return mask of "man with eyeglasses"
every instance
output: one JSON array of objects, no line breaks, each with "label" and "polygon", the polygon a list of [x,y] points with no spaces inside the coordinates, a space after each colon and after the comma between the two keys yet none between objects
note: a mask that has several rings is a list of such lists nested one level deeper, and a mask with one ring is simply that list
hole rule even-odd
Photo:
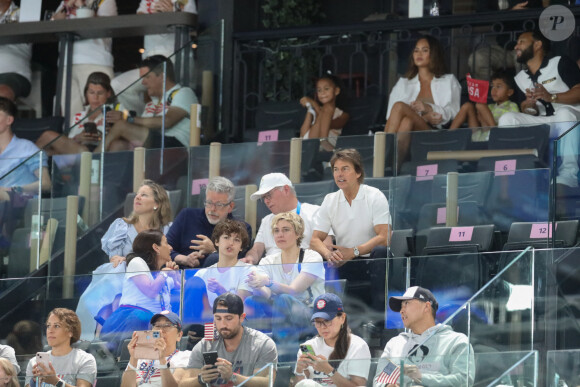
[{"label": "man with eyeglasses", "polygon": [[134,387],[138,386],[145,387],[177,386],[180,381],[186,374],[186,368],[190,357],[191,351],[179,351],[176,344],[180,342],[182,335],[182,324],[177,314],[168,311],[164,311],[153,316],[150,321],[153,331],[161,331],[161,337],[155,341],[154,347],[159,354],[159,359],[152,360],[146,359],[138,359],[134,356],[137,343],[137,337],[135,332],[132,339],[128,345],[128,349],[130,354],[130,359],[126,369],[122,377],[121,387]]},{"label": "man with eyeglasses", "polygon": [[401,296],[389,298],[389,307],[395,312],[399,312],[406,330],[388,341],[377,367],[377,372],[373,383],[375,387],[391,387],[398,386],[399,378],[396,383],[392,381],[392,376],[396,374],[396,369],[404,360],[404,379],[413,381],[412,385],[462,387],[473,385],[475,372],[474,352],[466,335],[454,331],[449,325],[435,324],[435,319],[438,308],[438,303],[432,292],[427,289],[417,286],[412,286]]},{"label": "man with eyeglasses", "polygon": [[[232,212],[235,206],[234,202],[235,188],[232,182],[226,178],[218,176],[213,178],[209,181],[206,189],[205,208],[186,208],[180,211],[168,232],[167,239],[173,250],[171,254],[173,260],[182,268],[208,267],[218,262],[218,255],[211,238],[215,225],[225,219],[233,219]],[[251,226],[245,222],[248,235],[252,235]]]},{"label": "man with eyeglasses", "polygon": [[[270,173],[262,177],[258,191],[250,196],[251,200],[262,200],[272,213],[263,218],[252,247],[246,254],[244,261],[245,262],[257,265],[264,254],[269,255],[280,252],[280,249],[276,246],[272,232],[272,220],[275,215],[285,212],[295,212],[302,217],[304,224],[304,237],[301,243],[301,247],[305,249],[309,249],[313,229],[314,219],[320,206],[300,202],[297,197],[292,183],[283,173]],[[325,242],[329,247],[333,244],[329,236]]]},{"label": "man with eyeglasses", "polygon": [[[216,337],[204,338],[194,347],[189,360],[187,378],[180,383],[181,387],[200,386],[236,386],[242,383],[247,386],[270,386],[269,371],[267,367],[257,375],[248,380],[248,377],[255,374],[267,364],[277,364],[277,353],[276,346],[272,339],[257,330],[242,326],[246,316],[242,299],[238,295],[231,293],[224,293],[215,299],[213,306],[214,328],[220,334]],[[214,365],[204,363],[204,353],[217,351],[217,360]]]}]

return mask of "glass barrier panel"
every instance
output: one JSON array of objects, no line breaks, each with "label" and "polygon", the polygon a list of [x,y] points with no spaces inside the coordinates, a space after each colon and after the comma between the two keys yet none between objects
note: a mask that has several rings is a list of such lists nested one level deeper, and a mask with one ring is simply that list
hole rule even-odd
[{"label": "glass barrier panel", "polygon": [[[455,306],[449,309],[450,313],[445,314],[446,305],[445,292],[435,291],[436,297],[439,303],[438,317],[457,331],[461,331],[468,335],[471,344],[500,351],[533,351],[534,326],[535,322],[534,312],[536,304],[534,284],[535,255],[533,250],[522,252],[509,252],[494,255],[500,260],[496,262],[499,272],[491,280],[472,292],[466,303],[460,307]],[[485,266],[491,263],[488,257],[475,257],[477,259],[484,259],[478,265]],[[452,284],[447,281],[445,289],[449,292],[455,291]],[[450,276],[454,276],[454,272],[449,272]],[[441,267],[445,263],[440,261]],[[430,290],[435,288],[427,286]]]},{"label": "glass barrier panel", "polygon": [[479,351],[475,349],[475,385],[482,386],[534,386],[538,385],[538,365],[537,361],[538,353],[534,351],[519,351],[507,352],[495,351],[482,348]]},{"label": "glass barrier panel", "polygon": [[553,350],[547,352],[547,369],[546,386],[552,387],[571,386],[577,386],[580,382],[579,378],[580,356],[580,350]]},{"label": "glass barrier panel", "polygon": [[50,243],[50,236],[45,233],[47,224],[50,218],[48,211],[43,211],[50,202],[45,199],[38,199],[50,192],[51,179],[49,174],[46,154],[42,151],[31,155],[15,158],[3,158],[1,162],[0,181],[0,252],[2,272],[1,277],[15,277],[24,276],[33,271],[46,261],[49,255]]},{"label": "glass barrier panel", "polygon": [[559,223],[562,221],[578,219],[577,201],[579,164],[578,163],[578,157],[580,150],[579,137],[580,139],[580,126],[578,122],[575,123],[562,123],[552,124],[552,131],[555,132],[557,137],[554,142],[553,158],[551,163],[555,178],[551,180],[553,191],[553,198],[554,202],[553,211],[553,220],[557,221],[552,238],[556,247],[562,247],[562,240],[565,239],[566,232]]},{"label": "glass barrier panel", "polygon": [[[480,172],[462,173],[457,176],[457,194],[458,202],[456,226],[469,226],[494,224],[496,230],[507,233],[514,222],[524,222],[547,223],[548,219],[549,169],[535,169],[533,170],[517,170],[507,175],[490,172]],[[447,216],[446,202],[449,190],[447,175],[435,174],[421,178],[414,176],[397,176],[391,184],[392,188],[388,193],[392,210],[393,226],[394,230],[415,229],[418,238],[427,238],[430,229],[434,227],[445,227]],[[532,241],[547,241],[547,234],[540,233],[538,228],[538,233],[527,239]],[[416,249],[416,254],[422,255],[421,245]],[[495,246],[498,250],[503,246]]]}]

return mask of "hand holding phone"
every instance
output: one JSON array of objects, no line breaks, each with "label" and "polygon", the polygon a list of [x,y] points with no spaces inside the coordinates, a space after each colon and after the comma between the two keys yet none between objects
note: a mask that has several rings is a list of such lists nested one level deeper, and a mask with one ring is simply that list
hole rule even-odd
[{"label": "hand holding phone", "polygon": [[217,351],[211,351],[207,352],[204,352],[203,355],[204,360],[204,364],[209,365],[214,365],[214,367],[216,362],[217,362],[218,355]]},{"label": "hand holding phone", "polygon": [[145,330],[147,331],[137,331],[137,341],[135,349],[135,357],[139,359],[155,360],[159,358],[159,352],[155,348],[155,341],[161,337],[160,331]]},{"label": "hand holding phone", "polygon": [[39,366],[41,363],[45,370],[50,370],[50,356],[48,352],[37,352],[36,355],[36,362]]},{"label": "hand holding phone", "polygon": [[94,135],[98,135],[99,132],[98,131],[96,124],[93,122],[87,122],[83,123],[84,132],[88,134]]},{"label": "hand holding phone", "polygon": [[306,354],[316,355],[312,345],[308,344],[301,344],[300,347],[300,349],[302,353],[303,354],[308,355]]}]

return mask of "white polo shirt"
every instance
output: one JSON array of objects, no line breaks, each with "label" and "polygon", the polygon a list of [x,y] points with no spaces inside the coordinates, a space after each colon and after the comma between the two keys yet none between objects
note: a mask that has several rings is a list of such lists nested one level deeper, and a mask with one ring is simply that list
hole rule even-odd
[{"label": "white polo shirt", "polygon": [[354,247],[366,242],[377,235],[374,229],[375,226],[383,224],[391,224],[391,218],[387,199],[381,191],[376,188],[361,183],[358,193],[350,205],[346,199],[342,190],[326,195],[315,219],[314,230],[321,231],[327,233],[332,229],[336,238],[337,245],[348,247]]}]

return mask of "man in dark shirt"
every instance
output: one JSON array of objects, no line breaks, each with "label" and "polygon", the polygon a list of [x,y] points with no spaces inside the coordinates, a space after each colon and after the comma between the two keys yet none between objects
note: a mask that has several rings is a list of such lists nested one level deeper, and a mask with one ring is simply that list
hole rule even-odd
[{"label": "man in dark shirt", "polygon": [[[231,181],[223,177],[218,177],[211,178],[206,189],[205,209],[185,208],[178,214],[167,235],[167,239],[173,250],[171,254],[174,261],[184,268],[207,267],[217,262],[218,254],[213,254],[216,250],[211,238],[215,226],[218,222],[227,218],[233,218],[235,188]],[[251,226],[245,222],[248,235],[252,235]]]}]

